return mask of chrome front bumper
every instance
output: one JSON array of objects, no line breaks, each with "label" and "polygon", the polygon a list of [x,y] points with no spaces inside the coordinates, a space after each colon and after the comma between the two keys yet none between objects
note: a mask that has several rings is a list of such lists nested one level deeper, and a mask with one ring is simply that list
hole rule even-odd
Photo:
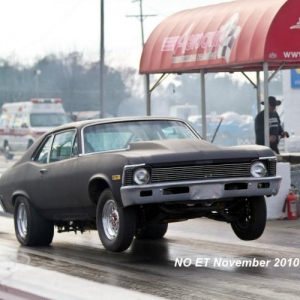
[{"label": "chrome front bumper", "polygon": [[143,185],[125,186],[121,187],[121,197],[124,206],[137,205],[153,203],[160,203],[182,201],[188,200],[199,201],[215,200],[220,199],[236,197],[267,196],[276,195],[279,190],[282,178],[279,175],[274,177],[254,178],[237,178],[205,180],[201,180],[178,182],[172,182]]}]

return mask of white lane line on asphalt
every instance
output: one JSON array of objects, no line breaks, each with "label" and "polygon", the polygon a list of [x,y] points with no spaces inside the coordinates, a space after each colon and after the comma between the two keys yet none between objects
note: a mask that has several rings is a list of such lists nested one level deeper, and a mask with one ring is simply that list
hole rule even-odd
[{"label": "white lane line on asphalt", "polygon": [[[96,300],[100,299],[113,300],[117,299],[132,300],[152,300],[165,299],[162,298],[110,285],[98,283],[79,278],[54,271],[41,269],[39,268],[13,262],[0,262],[0,285],[2,292],[8,293],[13,292],[13,296],[24,296],[20,299],[26,299],[33,300],[37,299],[70,300]],[[9,297],[3,299],[14,299]],[[15,294],[16,290],[19,293]]]}]

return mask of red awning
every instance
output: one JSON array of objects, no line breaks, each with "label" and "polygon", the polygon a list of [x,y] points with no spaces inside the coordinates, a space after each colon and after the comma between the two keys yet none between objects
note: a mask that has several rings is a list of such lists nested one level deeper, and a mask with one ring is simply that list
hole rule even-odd
[{"label": "red awning", "polygon": [[204,68],[207,72],[226,71],[232,72],[237,71],[261,71],[263,62],[268,62],[269,71],[280,67],[284,69],[299,68],[300,64],[300,0],[237,0],[237,1],[186,10],[174,14],[167,18],[157,26],[148,39],[144,47],[140,63],[140,74],[197,72]]}]

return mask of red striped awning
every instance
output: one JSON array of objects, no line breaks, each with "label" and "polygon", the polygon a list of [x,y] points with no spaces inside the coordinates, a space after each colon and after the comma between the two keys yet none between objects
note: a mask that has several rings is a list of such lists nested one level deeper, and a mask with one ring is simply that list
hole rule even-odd
[{"label": "red striped awning", "polygon": [[280,68],[280,65],[283,69],[300,68],[300,0],[239,0],[235,1],[181,11],[168,17],[156,27],[149,37],[144,47],[140,62],[140,74],[197,72],[202,68],[208,72],[225,71],[253,71],[262,70],[262,63],[267,61],[269,70]]}]

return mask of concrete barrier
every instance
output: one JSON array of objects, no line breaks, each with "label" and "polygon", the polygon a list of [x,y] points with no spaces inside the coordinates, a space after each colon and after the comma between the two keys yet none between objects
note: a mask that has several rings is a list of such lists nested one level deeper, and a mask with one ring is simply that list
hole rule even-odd
[{"label": "concrete barrier", "polygon": [[286,211],[282,212],[284,204],[285,204],[285,200],[289,192],[291,184],[291,168],[290,163],[284,162],[278,162],[277,165],[277,175],[281,176],[282,178],[280,189],[277,195],[266,198],[267,210],[267,218],[270,219],[278,219],[285,218],[288,216],[287,215]]}]

